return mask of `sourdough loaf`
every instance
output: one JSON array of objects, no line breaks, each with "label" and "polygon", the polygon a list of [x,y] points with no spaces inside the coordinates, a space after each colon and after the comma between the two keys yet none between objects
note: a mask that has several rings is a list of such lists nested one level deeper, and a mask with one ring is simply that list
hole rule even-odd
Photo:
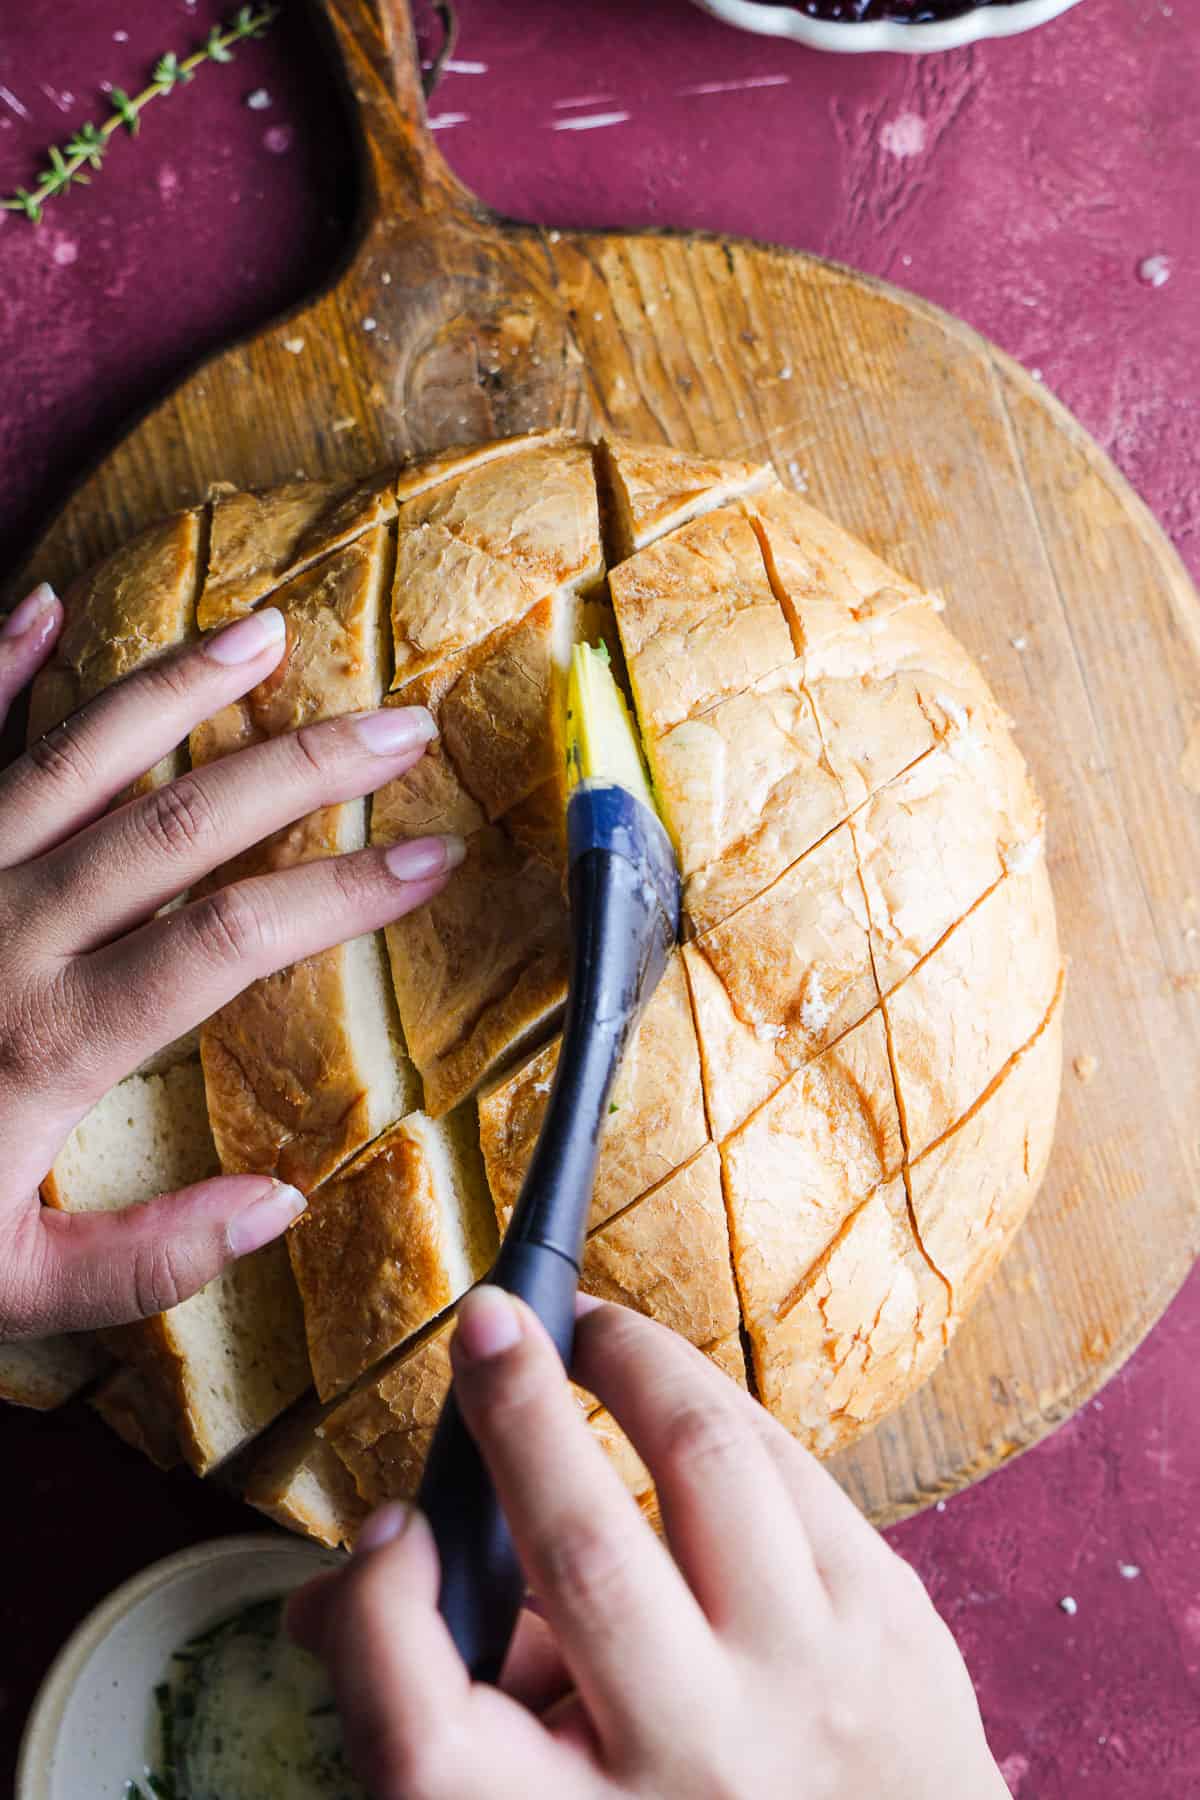
[{"label": "sourdough loaf", "polygon": [[[619,1078],[603,1141],[583,1282],[680,1330],[821,1455],[851,1441],[925,1380],[1024,1217],[1050,1154],[1061,1057],[1062,977],[1039,802],[997,702],[929,596],[757,467],[613,441],[594,451],[554,432],[449,452],[385,478],[212,496],[206,513],[160,526],[72,590],[68,647],[40,686],[41,725],[125,670],[143,613],[149,642],[162,648],[268,600],[285,612],[289,646],[280,672],[191,739],[197,763],[310,719],[376,703],[429,705],[441,734],[419,766],[372,798],[306,819],[215,878],[435,830],[461,833],[467,860],[435,903],[377,936],[256,985],[184,1045],[119,1087],[81,1126],[45,1186],[51,1204],[125,1204],[195,1168],[274,1168],[311,1195],[288,1242],[213,1283],[263,1282],[271,1297],[249,1308],[203,1296],[119,1340],[166,1401],[185,1455],[204,1468],[281,1412],[312,1376],[332,1406],[288,1419],[250,1483],[256,1505],[330,1543],[347,1538],[364,1503],[413,1490],[447,1381],[449,1319],[512,1211],[553,1083],[566,974],[561,689],[572,639],[604,636],[622,665],[684,881],[684,941],[646,1012]],[[633,1491],[646,1498],[649,1478],[612,1420],[579,1397]]]}]

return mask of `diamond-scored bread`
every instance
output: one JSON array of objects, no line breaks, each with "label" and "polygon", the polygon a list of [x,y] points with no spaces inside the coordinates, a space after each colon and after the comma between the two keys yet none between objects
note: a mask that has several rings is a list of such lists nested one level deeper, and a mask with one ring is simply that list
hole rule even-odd
[{"label": "diamond-scored bread", "polygon": [[[852,1441],[926,1379],[1027,1212],[1050,1154],[1060,1069],[1062,975],[1039,803],[1000,706],[928,595],[756,466],[612,440],[596,450],[550,432],[450,451],[389,476],[211,496],[207,507],[150,529],[72,589],[65,646],[34,695],[37,730],[149,657],[269,600],[289,622],[282,672],[192,736],[196,763],[312,719],[375,703],[430,705],[441,735],[419,766],[366,802],[328,809],[260,846],[219,878],[436,830],[463,834],[468,858],[434,904],[357,945],[260,983],[200,1029],[202,1067],[190,1042],[119,1086],[80,1126],[45,1185],[50,1204],[120,1206],[218,1166],[275,1168],[313,1198],[290,1239],[160,1320],[116,1336],[190,1462],[206,1468],[266,1426],[312,1379],[333,1405],[292,1415],[264,1446],[250,1495],[274,1517],[331,1542],[349,1539],[366,1502],[413,1490],[445,1386],[449,1310],[485,1264],[519,1191],[553,1082],[566,973],[561,693],[572,638],[604,636],[629,682],[661,808],[684,872],[684,943],[647,1010],[619,1078],[603,1139],[583,1284],[680,1330],[820,1454]],[[613,1421],[579,1396],[615,1465],[650,1507],[648,1475]],[[125,1381],[99,1400],[128,1424],[138,1384]],[[184,747],[150,778],[188,764]]]}]

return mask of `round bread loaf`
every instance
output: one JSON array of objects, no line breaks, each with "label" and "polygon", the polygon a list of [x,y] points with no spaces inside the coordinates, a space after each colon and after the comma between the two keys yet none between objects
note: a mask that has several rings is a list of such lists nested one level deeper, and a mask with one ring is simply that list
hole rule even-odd
[{"label": "round bread loaf", "polygon": [[[309,1483],[295,1522],[314,1528],[313,1470],[334,1456],[367,1502],[412,1491],[448,1379],[447,1327],[456,1298],[488,1267],[539,1130],[554,1067],[565,978],[563,679],[573,641],[604,638],[629,683],[655,786],[684,874],[685,939],[645,1014],[618,1081],[602,1150],[583,1285],[657,1316],[705,1350],[820,1455],[849,1442],[926,1379],[1027,1212],[1050,1152],[1060,1072],[1062,975],[1039,803],[999,705],[927,595],[757,467],[613,441],[595,448],[553,433],[456,451],[361,484],[295,483],[259,494],[228,492],[145,533],[75,586],[62,645],[34,695],[36,733],[130,669],[268,600],[287,616],[287,655],[264,686],[207,723],[143,787],[310,720],[383,703],[432,707],[440,737],[418,768],[367,801],[324,809],[216,874],[222,880],[421,832],[461,832],[469,854],[444,893],[421,914],[259,983],[116,1090],[81,1123],[44,1188],[50,1205],[121,1206],[217,1167],[276,1171],[311,1196],[287,1243],[249,1258],[171,1314],[123,1333],[117,1344],[167,1405],[193,1467],[212,1467],[315,1382],[310,1466],[292,1430],[286,1462]],[[636,1493],[650,1480],[611,1418],[579,1398]],[[290,1516],[275,1472],[271,1510]]]}]

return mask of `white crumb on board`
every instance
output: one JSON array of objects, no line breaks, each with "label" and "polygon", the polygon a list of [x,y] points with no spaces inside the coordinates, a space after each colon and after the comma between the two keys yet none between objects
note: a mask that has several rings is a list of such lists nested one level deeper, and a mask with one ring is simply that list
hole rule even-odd
[{"label": "white crumb on board", "polygon": [[451,128],[470,121],[469,116],[464,113],[448,112],[431,116],[428,120],[429,129],[435,131]]}]

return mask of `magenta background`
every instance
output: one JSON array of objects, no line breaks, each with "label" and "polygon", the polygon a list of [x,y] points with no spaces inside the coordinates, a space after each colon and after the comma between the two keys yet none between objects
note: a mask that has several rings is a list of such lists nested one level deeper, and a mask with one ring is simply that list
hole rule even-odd
[{"label": "magenta background", "polygon": [[[462,178],[500,211],[558,225],[706,227],[820,250],[891,279],[960,313],[1032,368],[1078,413],[1144,495],[1199,573],[1200,278],[1200,16],[1191,0],[1094,0],[1030,37],[930,59],[837,59],[731,32],[677,0],[462,0],[457,62],[486,68],[447,73],[431,107],[443,149]],[[354,200],[344,128],[303,10],[293,1],[287,19],[229,69],[205,69],[193,86],[151,106],[137,144],[121,141],[94,186],[52,204],[42,229],[0,216],[0,569],[12,563],[71,480],[125,421],[200,355],[318,286],[343,247]],[[1082,1415],[1014,1466],[891,1535],[923,1575],[967,1654],[998,1760],[1021,1800],[1171,1800],[1200,1793],[1200,1280],[1194,1277],[1148,1345]],[[116,1580],[198,1534],[246,1527],[246,1514],[182,1476],[164,1480],[110,1439],[82,1408],[55,1416],[0,1419],[0,1791],[5,1791],[22,1715],[50,1655],[72,1625]],[[0,0],[0,83],[29,116],[0,96],[0,191],[31,180],[33,158],[89,115],[101,75],[131,89],[159,50],[185,47],[220,14],[211,0]],[[588,131],[552,129],[564,117],[626,111],[628,120]],[[1139,263],[1154,253],[1171,258],[1171,280],[1156,289],[1137,279]],[[242,103],[261,84],[273,101],[260,113]],[[703,95],[688,88],[768,81]]]}]

